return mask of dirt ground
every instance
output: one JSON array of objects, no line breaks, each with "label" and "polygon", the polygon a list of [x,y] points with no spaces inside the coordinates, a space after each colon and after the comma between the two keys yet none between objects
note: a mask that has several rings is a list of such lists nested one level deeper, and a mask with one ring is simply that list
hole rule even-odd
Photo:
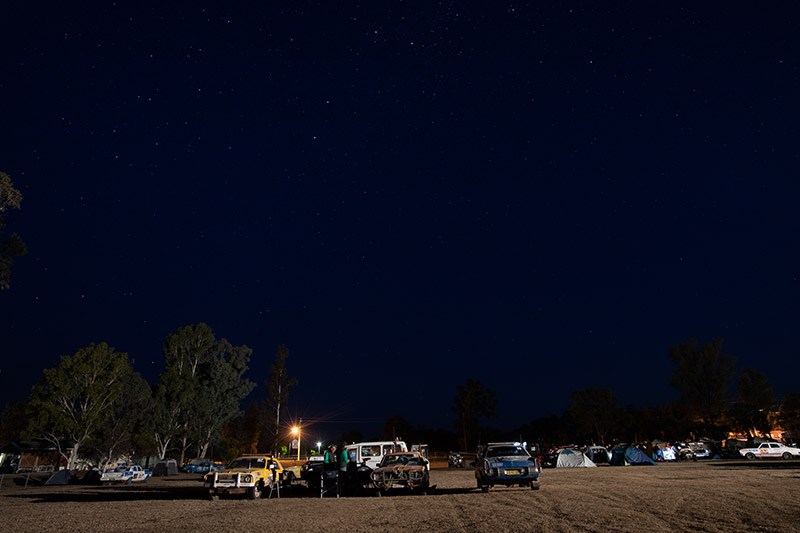
[{"label": "dirt ground", "polygon": [[694,530],[712,532],[749,531],[800,531],[800,461],[722,462],[715,461],[686,464],[661,464],[651,467],[600,467],[592,469],[555,469],[543,471],[541,490],[499,487],[486,494],[476,490],[473,471],[438,469],[430,474],[438,489],[427,495],[410,495],[400,492],[395,495],[320,499],[301,486],[284,492],[281,499],[251,501],[239,499],[209,501],[198,477],[186,475],[152,479],[146,483],[128,486],[18,486],[24,479],[4,478],[0,487],[0,523],[5,531],[180,531],[211,532],[273,529],[283,531],[465,531],[628,531],[669,532]]}]

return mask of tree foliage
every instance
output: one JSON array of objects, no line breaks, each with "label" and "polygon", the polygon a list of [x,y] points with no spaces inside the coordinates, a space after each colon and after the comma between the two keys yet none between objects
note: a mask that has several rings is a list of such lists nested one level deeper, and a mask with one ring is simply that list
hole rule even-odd
[{"label": "tree foliage", "polygon": [[794,393],[786,396],[780,407],[775,421],[788,433],[787,437],[796,442],[800,439],[800,393]]},{"label": "tree foliage", "polygon": [[606,436],[611,432],[617,432],[622,428],[625,415],[621,405],[611,389],[605,388],[586,388],[572,393],[568,411],[580,434],[596,436],[601,445],[606,445]]},{"label": "tree foliage", "polygon": [[70,470],[74,467],[81,446],[95,433],[102,424],[110,422],[110,414],[123,393],[124,384],[132,379],[133,371],[126,353],[119,352],[105,343],[90,345],[77,351],[74,355],[62,357],[58,367],[44,370],[44,377],[33,389],[29,406],[30,410],[31,432],[51,442],[67,460]]},{"label": "tree foliage", "polygon": [[289,378],[287,366],[287,360],[289,353],[288,347],[284,345],[279,345],[275,355],[275,359],[271,365],[270,376],[267,382],[267,412],[272,413],[274,417],[269,417],[265,422],[265,424],[271,434],[273,442],[273,451],[277,451],[278,447],[281,427],[281,417],[286,411],[290,388],[297,384],[297,380],[293,378]]},{"label": "tree foliage", "polygon": [[240,415],[240,403],[252,390],[256,384],[244,378],[253,351],[248,346],[233,346],[224,338],[215,343],[214,348],[209,354],[209,358],[201,367],[195,412],[190,424],[193,439],[197,448],[197,456],[202,458],[206,456],[210,446],[221,433],[225,424],[230,420]]},{"label": "tree foliage", "polygon": [[5,217],[6,213],[11,209],[21,209],[22,195],[19,190],[15,189],[11,180],[10,176],[0,171],[0,290],[9,288],[11,271],[12,265],[15,258],[25,255],[27,251],[23,241],[15,232],[5,237],[4,236],[6,226]]},{"label": "tree foliage", "polygon": [[186,451],[194,443],[200,457],[204,456],[213,440],[219,435],[225,422],[238,415],[240,402],[253,388],[255,384],[244,378],[252,351],[247,346],[233,346],[225,339],[217,340],[208,324],[202,323],[181,328],[167,338],[164,345],[165,366],[156,389],[152,432],[160,457],[164,458],[171,448],[179,450],[181,464],[185,459]]},{"label": "tree foliage", "polygon": [[679,403],[692,420],[707,426],[713,425],[725,406],[726,393],[735,369],[735,358],[722,353],[723,340],[718,337],[699,347],[695,338],[669,348],[669,356],[674,365],[671,377],[670,384],[680,391]]},{"label": "tree foliage", "polygon": [[477,442],[481,418],[494,416],[496,407],[496,396],[494,391],[485,387],[479,380],[468,379],[464,384],[458,386],[452,409],[453,413],[456,415],[455,426],[460,431],[463,445],[463,451],[470,451],[470,442]]},{"label": "tree foliage", "polygon": [[115,460],[122,455],[134,456],[141,452],[140,445],[140,439],[153,408],[152,392],[148,383],[137,372],[132,372],[130,376],[123,381],[120,396],[108,409],[106,421],[98,426],[89,439],[85,448],[93,450],[92,457],[93,461],[102,467]]}]

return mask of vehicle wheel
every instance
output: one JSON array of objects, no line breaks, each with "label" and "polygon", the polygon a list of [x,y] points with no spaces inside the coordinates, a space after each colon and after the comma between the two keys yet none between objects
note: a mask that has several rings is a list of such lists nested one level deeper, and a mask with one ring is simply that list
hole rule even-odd
[{"label": "vehicle wheel", "polygon": [[253,487],[247,489],[247,495],[248,499],[254,500],[260,498],[262,493],[262,488],[259,482]]},{"label": "vehicle wheel", "polygon": [[539,482],[532,482],[531,485],[531,489],[534,490],[539,490],[540,488]]},{"label": "vehicle wheel", "polygon": [[481,487],[481,491],[484,493],[488,493],[490,488],[490,486],[488,485],[482,485]]},{"label": "vehicle wheel", "polygon": [[792,459],[792,454],[788,452],[784,452],[782,456],[784,458],[782,459],[788,460]]},{"label": "vehicle wheel", "polygon": [[755,459],[755,455],[751,452],[749,452],[745,455],[746,459],[751,460]]}]

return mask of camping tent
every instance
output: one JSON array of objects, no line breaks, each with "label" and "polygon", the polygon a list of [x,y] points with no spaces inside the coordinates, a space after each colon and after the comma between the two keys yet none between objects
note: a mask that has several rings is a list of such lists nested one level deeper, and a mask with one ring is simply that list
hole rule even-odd
[{"label": "camping tent", "polygon": [[652,465],[656,464],[647,454],[637,447],[625,444],[621,444],[613,447],[610,463],[611,466],[644,465]]},{"label": "camping tent", "polygon": [[601,446],[590,446],[585,453],[588,458],[592,460],[595,464],[602,463],[608,463],[610,460],[611,454],[605,447]]},{"label": "camping tent", "polygon": [[154,466],[153,471],[153,476],[169,476],[178,474],[177,464],[176,460],[172,459],[165,459],[160,461]]},{"label": "camping tent", "polygon": [[625,460],[628,464],[633,465],[655,465],[656,463],[644,452],[638,448],[632,446],[625,449]]},{"label": "camping tent", "polygon": [[558,452],[558,456],[556,466],[560,468],[563,467],[596,467],[596,464],[589,459],[586,455],[579,450],[575,449],[565,448]]},{"label": "camping tent", "polygon": [[50,478],[46,480],[44,484],[49,486],[52,485],[66,485],[70,483],[72,477],[72,473],[67,469],[54,472]]}]

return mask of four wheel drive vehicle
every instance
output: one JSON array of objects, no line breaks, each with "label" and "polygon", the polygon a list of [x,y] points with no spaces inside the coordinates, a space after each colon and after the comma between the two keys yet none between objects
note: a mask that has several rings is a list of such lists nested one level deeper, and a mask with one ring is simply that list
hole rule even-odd
[{"label": "four wheel drive vehicle", "polygon": [[405,442],[401,441],[377,441],[373,442],[366,442],[356,443],[345,446],[350,458],[350,461],[354,461],[358,464],[363,463],[372,470],[376,469],[384,456],[389,453],[403,452],[407,452],[408,448]]},{"label": "four wheel drive vehicle", "polygon": [[429,462],[417,451],[401,452],[385,454],[377,469],[372,472],[371,477],[374,486],[380,491],[386,491],[395,486],[399,486],[413,490],[426,491],[430,486]]},{"label": "four wheel drive vehicle", "polygon": [[224,472],[215,472],[206,474],[204,478],[206,484],[212,497],[231,494],[244,494],[250,499],[256,499],[262,496],[264,490],[269,488],[274,483],[284,483],[284,468],[278,460],[267,454],[242,455],[231,462]]},{"label": "four wheel drive vehicle", "polygon": [[126,466],[128,465],[119,465],[116,467],[105,471],[100,475],[100,483],[121,482],[129,483],[136,482],[144,482],[151,476],[152,471],[143,469],[138,465]]},{"label": "four wheel drive vehicle", "polygon": [[514,486],[512,485],[527,486],[534,490],[539,490],[539,479],[541,468],[537,460],[530,455],[522,444],[515,442],[508,442],[504,443],[490,443],[478,452],[475,474],[478,488],[487,493],[493,485]]},{"label": "four wheel drive vehicle", "polygon": [[800,448],[786,446],[779,443],[770,442],[768,443],[761,443],[757,448],[746,448],[739,450],[739,454],[750,460],[757,458],[776,458],[791,459],[796,456],[800,456]]}]

